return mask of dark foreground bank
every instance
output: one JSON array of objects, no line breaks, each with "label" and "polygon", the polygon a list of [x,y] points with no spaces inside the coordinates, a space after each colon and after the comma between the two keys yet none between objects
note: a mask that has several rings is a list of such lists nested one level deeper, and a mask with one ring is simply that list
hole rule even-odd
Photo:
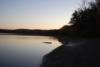
[{"label": "dark foreground bank", "polygon": [[79,39],[81,38],[77,39],[79,38],[73,38],[68,40],[68,38],[64,37],[63,38],[59,38],[59,40],[62,44],[63,45],[59,47],[54,50],[48,54],[44,56],[43,60],[43,64],[42,62],[41,67],[100,67],[100,40],[99,38],[91,39],[92,38],[88,39],[90,38],[86,39],[83,38]]}]

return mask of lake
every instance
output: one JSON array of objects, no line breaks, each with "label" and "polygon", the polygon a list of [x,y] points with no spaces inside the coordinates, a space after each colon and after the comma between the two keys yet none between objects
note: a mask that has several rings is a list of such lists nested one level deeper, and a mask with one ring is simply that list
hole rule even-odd
[{"label": "lake", "polygon": [[29,36],[13,35],[2,35],[4,34],[0,35],[0,67],[39,67],[42,61],[43,56],[47,54],[53,50],[61,45],[61,44],[56,38],[44,36]]}]

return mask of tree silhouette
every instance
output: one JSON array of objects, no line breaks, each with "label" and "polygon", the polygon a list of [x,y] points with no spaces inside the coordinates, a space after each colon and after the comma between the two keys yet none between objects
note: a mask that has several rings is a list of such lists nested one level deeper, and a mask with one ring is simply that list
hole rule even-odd
[{"label": "tree silhouette", "polygon": [[70,22],[74,28],[77,28],[79,32],[83,33],[88,34],[100,31],[100,27],[99,24],[100,26],[100,21],[97,20],[98,16],[98,13],[100,13],[100,9],[99,11],[100,6],[95,2],[89,2],[89,6],[88,7],[83,9],[84,8],[78,8],[80,9],[76,10],[75,11],[72,15],[71,21]]}]

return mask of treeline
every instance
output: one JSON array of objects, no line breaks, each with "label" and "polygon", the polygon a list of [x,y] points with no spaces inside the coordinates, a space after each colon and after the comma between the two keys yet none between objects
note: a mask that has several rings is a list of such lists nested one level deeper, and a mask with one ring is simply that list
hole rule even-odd
[{"label": "treeline", "polygon": [[57,35],[58,31],[56,29],[52,30],[43,30],[35,29],[37,30],[24,29],[18,29],[14,30],[6,29],[0,29],[0,33],[7,33],[11,34],[24,35],[38,35],[51,36]]},{"label": "treeline", "polygon": [[62,33],[63,32],[65,34],[75,36],[82,36],[91,37],[95,36],[93,37],[100,36],[100,2],[88,2],[88,4],[87,5],[89,6],[87,6],[83,5],[85,6],[74,11],[74,14],[73,12],[72,17],[69,23],[71,24],[71,26],[67,26],[67,25],[64,26],[60,29]]},{"label": "treeline", "polygon": [[69,23],[70,25],[71,26],[66,25],[61,28],[57,30],[58,29],[50,30],[36,30],[22,29],[11,30],[3,29],[0,30],[0,33],[12,33],[16,34],[29,35],[45,35],[60,36],[58,35],[63,36],[81,36],[86,37],[84,36],[89,37],[96,37],[100,36],[100,2],[88,2],[87,6],[84,5],[84,6],[74,11],[74,14],[73,12],[72,17]]}]

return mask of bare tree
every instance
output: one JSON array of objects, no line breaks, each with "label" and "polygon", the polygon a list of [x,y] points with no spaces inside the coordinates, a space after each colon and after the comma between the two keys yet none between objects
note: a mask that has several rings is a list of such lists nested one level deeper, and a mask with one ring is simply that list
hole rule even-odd
[{"label": "bare tree", "polygon": [[97,3],[100,3],[100,0],[96,0]]},{"label": "bare tree", "polygon": [[84,9],[82,10],[86,9],[87,5],[87,0],[82,0],[82,4],[81,9]]},{"label": "bare tree", "polygon": [[97,5],[100,7],[100,0],[96,0]]}]

